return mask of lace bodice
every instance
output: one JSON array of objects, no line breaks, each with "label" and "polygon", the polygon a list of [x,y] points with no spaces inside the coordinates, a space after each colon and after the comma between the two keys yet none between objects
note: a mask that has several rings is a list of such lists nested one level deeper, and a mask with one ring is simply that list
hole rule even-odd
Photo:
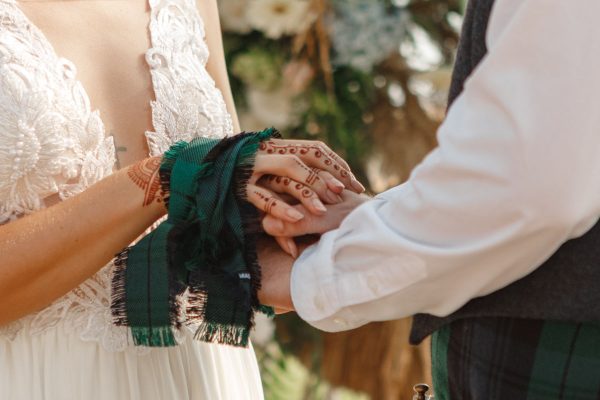
[{"label": "lace bodice", "polygon": [[[15,0],[0,0],[0,224],[45,207],[44,199],[55,194],[64,199],[82,192],[91,185],[112,173],[115,163],[115,151],[112,137],[107,137],[99,111],[90,109],[90,101],[82,85],[76,78],[76,69],[72,62],[58,56],[40,30],[35,27],[20,10]],[[159,155],[165,152],[173,142],[200,136],[221,137],[232,134],[232,123],[221,94],[205,68],[209,54],[204,38],[204,26],[193,0],[150,0],[150,28],[151,47],[146,54],[156,99],[151,102],[153,131],[146,133],[150,155]],[[83,284],[40,312],[0,328],[0,340],[10,340],[28,323],[31,334],[38,334],[62,321],[70,328],[78,331],[82,340],[99,341],[108,351],[121,351],[130,344],[128,329],[112,325],[110,309],[110,280],[113,266],[111,262]]]}]

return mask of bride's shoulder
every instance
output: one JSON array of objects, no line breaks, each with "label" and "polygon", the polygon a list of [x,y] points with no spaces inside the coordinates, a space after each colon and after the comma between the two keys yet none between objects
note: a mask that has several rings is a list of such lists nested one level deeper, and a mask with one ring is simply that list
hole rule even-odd
[{"label": "bride's shoulder", "polygon": [[24,27],[23,21],[20,17],[20,11],[15,1],[16,0],[0,0],[0,32],[10,31],[14,31],[16,29],[23,29]]},{"label": "bride's shoulder", "polygon": [[32,33],[28,22],[16,4],[14,0],[0,0],[0,64],[6,61],[8,55],[24,54],[23,52],[29,50],[32,39]]}]

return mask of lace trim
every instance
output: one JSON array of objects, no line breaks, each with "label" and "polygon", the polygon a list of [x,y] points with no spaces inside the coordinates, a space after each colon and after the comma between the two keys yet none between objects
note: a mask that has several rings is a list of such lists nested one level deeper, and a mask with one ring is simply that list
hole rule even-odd
[{"label": "lace trim", "polygon": [[[205,68],[209,55],[205,39],[204,25],[193,0],[170,1],[160,0],[150,0],[151,13],[150,28],[152,47],[146,54],[146,59],[150,68],[156,100],[152,102],[152,111],[154,132],[146,132],[151,155],[161,155],[175,142],[183,140],[188,141],[195,137],[222,137],[231,135],[233,131],[232,121],[220,92],[216,89],[214,81]],[[188,84],[183,83],[181,77],[185,77]],[[191,99],[206,100],[192,102]]]},{"label": "lace trim", "polygon": [[97,111],[91,111],[89,99],[82,86],[75,78],[77,69],[69,60],[58,57],[40,31],[30,23],[14,2],[13,0],[0,2],[0,31],[0,85],[3,89],[0,93],[0,126],[2,138],[0,145],[0,220],[8,219],[17,215],[27,214],[44,208],[43,198],[58,193],[62,199],[75,195],[112,172],[115,157],[113,139],[105,137],[104,127]]},{"label": "lace trim", "polygon": [[[58,57],[43,34],[29,22],[13,0],[0,0],[0,88],[0,163],[0,222],[9,220],[20,214],[34,211],[44,207],[41,199],[50,194],[58,192],[63,199],[78,193],[112,172],[115,160],[112,139],[106,137],[98,111],[91,111],[88,97],[82,85],[75,79],[77,69],[67,60]],[[193,0],[150,0],[151,13],[149,26],[152,46],[145,55],[150,68],[156,101],[151,102],[154,132],[146,132],[150,155],[161,155],[174,142],[200,136],[221,137],[233,134],[232,121],[221,94],[205,68],[209,54],[204,38],[204,26]],[[82,340],[99,342],[106,351],[122,351],[132,343],[127,328],[113,326],[110,310],[110,280],[113,267],[112,261],[84,283],[42,311],[0,328],[0,339],[13,340],[25,325],[32,334],[39,334],[63,321],[72,329],[77,329]],[[15,186],[7,188],[5,182],[13,182],[11,173],[28,177],[25,185],[16,187],[21,195],[14,197]],[[19,154],[25,161],[16,169],[7,168],[17,155],[9,152],[15,148],[25,149]],[[57,172],[57,177],[43,172]]]}]

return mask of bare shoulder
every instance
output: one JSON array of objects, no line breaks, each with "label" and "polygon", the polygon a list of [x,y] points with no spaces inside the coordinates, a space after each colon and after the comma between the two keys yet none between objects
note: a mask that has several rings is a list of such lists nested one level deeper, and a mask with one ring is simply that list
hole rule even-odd
[{"label": "bare shoulder", "polygon": [[219,30],[219,35],[220,33],[219,16],[218,11],[217,0],[196,0],[196,5],[200,15],[204,21],[208,35],[209,31],[215,29]]}]

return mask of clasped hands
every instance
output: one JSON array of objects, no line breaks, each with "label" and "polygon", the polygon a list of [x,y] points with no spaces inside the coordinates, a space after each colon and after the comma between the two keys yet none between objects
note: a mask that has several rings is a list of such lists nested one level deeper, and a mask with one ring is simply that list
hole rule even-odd
[{"label": "clasped hands", "polygon": [[[259,262],[262,268],[262,279],[259,297],[262,304],[273,306],[277,312],[285,312],[294,310],[290,294],[290,275],[294,259],[311,243],[310,234],[314,243],[316,236],[338,227],[343,219],[355,208],[369,198],[361,193],[366,190],[354,176],[346,162],[322,142],[295,140],[274,139],[262,143],[256,157],[254,172],[246,188],[247,200],[264,213],[262,223],[264,231],[275,239],[264,239],[258,242],[258,252]],[[301,238],[297,244],[294,238]]]}]

